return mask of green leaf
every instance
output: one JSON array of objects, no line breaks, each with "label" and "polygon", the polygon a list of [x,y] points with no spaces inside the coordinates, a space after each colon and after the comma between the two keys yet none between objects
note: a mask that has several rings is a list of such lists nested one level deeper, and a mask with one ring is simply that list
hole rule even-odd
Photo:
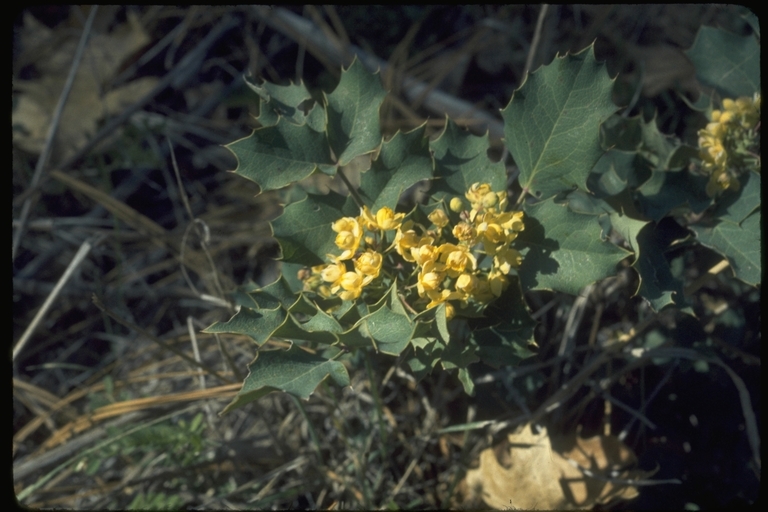
[{"label": "green leaf", "polygon": [[739,177],[741,185],[740,191],[736,192],[730,190],[726,191],[718,200],[717,205],[712,215],[717,218],[739,224],[757,209],[761,204],[761,174],[752,172],[747,172]]},{"label": "green leaf", "polygon": [[574,186],[586,189],[586,178],[603,152],[599,140],[599,124],[617,109],[610,100],[613,82],[607,75],[604,65],[596,62],[592,45],[580,53],[563,57],[529,75],[524,83],[513,95],[508,106],[501,112],[505,122],[505,142],[520,170],[520,185],[542,200]]},{"label": "green leaf", "polygon": [[243,307],[227,322],[217,322],[204,330],[205,333],[225,333],[244,334],[250,337],[260,346],[270,339],[272,335],[286,320],[288,315],[286,311],[281,308],[270,310],[259,310]]},{"label": "green leaf", "polygon": [[458,376],[466,394],[470,396],[474,396],[474,383],[471,377],[467,368],[460,368],[458,372]]},{"label": "green leaf", "polygon": [[340,218],[347,216],[356,216],[360,213],[351,199],[331,192],[327,195],[318,195],[308,194],[305,200],[290,204],[285,209],[283,215],[272,221],[273,232],[280,245],[283,260],[290,263],[298,263],[308,266],[320,265],[324,262],[327,254],[338,254],[339,250],[335,244],[335,234],[332,229],[331,224]]},{"label": "green leaf", "polygon": [[694,225],[690,226],[696,233],[698,240],[704,245],[713,249],[727,258],[737,277],[741,280],[753,286],[761,284],[761,248],[760,209],[750,215],[739,224],[725,220],[717,222],[714,226],[708,226]]},{"label": "green leaf", "polygon": [[288,350],[261,351],[257,354],[257,358],[249,365],[249,373],[243,383],[243,387],[231,403],[223,410],[221,414],[227,413],[276,390],[287,392],[299,398],[307,400],[321,382],[330,375],[336,384],[343,386],[350,386],[350,381],[347,371],[343,364],[337,361],[329,360],[314,354],[309,353],[293,344]]},{"label": "green leaf", "polygon": [[286,279],[281,275],[277,280],[260,289],[254,291],[249,294],[253,301],[256,309],[275,309],[281,306],[288,310],[299,300],[299,295],[294,292]]},{"label": "green leaf", "polygon": [[360,193],[371,205],[371,209],[374,214],[379,209],[385,206],[395,209],[402,193],[409,187],[422,180],[431,178],[433,165],[424,126],[407,133],[397,132],[390,141],[383,143],[378,158],[372,162],[370,169],[361,175]]},{"label": "green leaf", "polygon": [[279,189],[307,177],[321,166],[328,167],[333,166],[325,134],[316,131],[305,125],[299,125],[280,119],[276,125],[257,129],[249,136],[225,146],[237,156],[238,164],[235,173],[253,181],[259,185],[262,191]]},{"label": "green leaf", "polygon": [[482,137],[474,135],[460,127],[451,120],[447,118],[445,128],[438,138],[429,144],[434,153],[435,165],[435,179],[431,195],[434,200],[449,199],[454,196],[463,197],[471,185],[475,183],[488,183],[493,191],[501,191],[506,190],[506,172],[504,162],[492,162],[488,157],[487,151],[490,145],[487,135]]},{"label": "green leaf", "polygon": [[739,36],[721,29],[702,26],[691,49],[686,52],[695,66],[697,79],[704,85],[717,89],[724,97],[733,98],[744,96],[751,96],[756,92],[760,91],[760,46],[754,35],[744,36]]},{"label": "green leaf", "polygon": [[627,152],[619,150],[610,150],[602,156],[590,174],[588,180],[588,189],[600,197],[606,197],[618,195],[628,187],[633,187],[647,180],[650,175],[649,163],[635,152]]},{"label": "green leaf", "polygon": [[699,213],[705,210],[713,201],[705,193],[707,178],[702,176],[692,174],[686,170],[666,171],[657,169],[652,171],[651,178],[637,189],[637,200],[639,209],[643,214],[657,222],[669,214],[674,209],[683,205],[688,205],[692,211]]},{"label": "green leaf", "polygon": [[614,274],[616,264],[627,256],[629,252],[601,239],[601,228],[595,216],[575,213],[565,206],[550,199],[533,205],[525,205],[524,210],[527,215],[524,219],[525,227],[516,240],[516,247],[528,248],[523,258],[523,262],[518,272],[523,290],[550,289],[576,295],[584,286]]},{"label": "green leaf", "polygon": [[420,381],[427,375],[431,373],[434,368],[440,360],[443,348],[442,344],[438,346],[436,337],[415,337],[410,341],[414,347],[413,356],[408,358],[406,361],[414,374],[415,378]]},{"label": "green leaf", "polygon": [[275,126],[281,117],[285,118],[296,124],[305,124],[306,116],[298,107],[312,97],[303,83],[282,86],[267,82],[260,85],[254,84],[245,79],[247,86],[260,96],[260,113],[257,119],[262,126]]},{"label": "green leaf", "polygon": [[364,325],[369,336],[374,339],[379,351],[386,354],[394,355],[398,355],[403,351],[410,341],[414,330],[414,326],[407,316],[393,311],[387,306],[379,308],[376,312],[363,318],[361,321]]},{"label": "green leaf", "polygon": [[[509,286],[499,298],[488,306],[485,311],[486,319],[476,321],[470,334],[478,348],[478,355],[483,362],[496,368],[506,365],[517,366],[521,360],[534,355],[528,348],[529,344],[533,342],[533,334],[536,323],[532,318],[524,300],[519,280],[511,275]],[[487,318],[488,326],[480,327]]]},{"label": "green leaf", "polygon": [[341,79],[337,87],[327,98],[328,138],[339,165],[346,165],[355,157],[375,150],[381,142],[381,135],[379,123],[379,109],[386,95],[380,81],[379,74],[370,74],[356,58],[347,70],[342,70]]},{"label": "green leaf", "polygon": [[632,265],[641,280],[635,294],[647,300],[655,311],[659,311],[666,306],[672,304],[683,305],[684,301],[682,282],[673,276],[667,259],[664,254],[666,248],[658,238],[655,224],[637,220],[613,212],[610,217],[612,226],[630,245],[635,253],[635,260]]}]

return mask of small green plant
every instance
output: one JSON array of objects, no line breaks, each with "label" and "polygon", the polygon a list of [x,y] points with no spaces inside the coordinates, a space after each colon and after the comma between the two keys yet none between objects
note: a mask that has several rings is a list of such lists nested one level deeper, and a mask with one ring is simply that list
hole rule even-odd
[{"label": "small green plant", "polygon": [[[281,249],[282,276],[267,286],[244,285],[232,295],[240,310],[228,321],[212,324],[206,332],[247,334],[260,347],[241,390],[225,413],[277,389],[306,399],[327,376],[343,387],[351,382],[344,361],[353,351],[372,350],[403,358],[419,379],[437,368],[456,370],[467,394],[474,393],[469,367],[478,360],[493,366],[515,365],[532,354],[534,325],[522,293],[533,290],[554,290],[575,295],[587,285],[616,274],[617,264],[629,257],[640,281],[637,292],[656,311],[672,306],[687,310],[682,278],[673,276],[666,254],[672,248],[706,245],[727,259],[737,278],[751,285],[760,284],[759,46],[754,36],[741,37],[704,27],[689,55],[707,92],[692,108],[708,111],[711,122],[696,141],[681,141],[660,132],[654,120],[621,116],[611,100],[613,82],[590,48],[559,58],[528,76],[502,112],[506,147],[519,170],[517,194],[508,193],[506,163],[488,158],[488,138],[470,134],[448,119],[441,135],[430,141],[424,127],[383,140],[378,115],[385,93],[378,78],[354,60],[334,90],[315,101],[304,85],[249,84],[260,100],[260,129],[228,146],[238,159],[236,173],[257,183],[263,192],[284,189],[316,173],[341,177],[350,195],[306,193],[295,187],[281,215],[271,223]],[[405,207],[404,192],[422,180],[430,183],[429,198],[422,203]],[[349,166],[367,155],[372,162],[355,187],[347,175]],[[291,342],[287,349],[263,350],[272,337]]]}]

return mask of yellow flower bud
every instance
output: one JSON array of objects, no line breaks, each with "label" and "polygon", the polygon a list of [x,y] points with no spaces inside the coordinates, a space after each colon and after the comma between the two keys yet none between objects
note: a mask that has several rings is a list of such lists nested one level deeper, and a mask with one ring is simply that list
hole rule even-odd
[{"label": "yellow flower bud", "polygon": [[391,208],[385,206],[378,210],[376,214],[376,222],[380,230],[394,230],[399,228],[404,217],[403,213],[396,214]]},{"label": "yellow flower bud", "polygon": [[450,202],[449,206],[451,210],[452,211],[458,213],[462,211],[464,207],[462,200],[458,197],[453,197]]},{"label": "yellow flower bud", "polygon": [[449,220],[445,212],[442,209],[438,208],[431,212],[428,216],[429,219],[433,224],[439,228],[443,227],[449,223]]},{"label": "yellow flower bud", "polygon": [[488,192],[483,196],[482,201],[482,206],[485,208],[489,208],[493,207],[497,204],[498,200],[497,194],[493,192]]}]

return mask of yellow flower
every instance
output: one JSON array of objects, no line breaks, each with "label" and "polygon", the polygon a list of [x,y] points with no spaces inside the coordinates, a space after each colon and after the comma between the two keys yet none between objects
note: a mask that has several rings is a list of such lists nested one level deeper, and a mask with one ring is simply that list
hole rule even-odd
[{"label": "yellow flower", "polygon": [[499,269],[503,274],[507,274],[513,268],[518,268],[522,262],[522,255],[516,250],[509,247],[503,247],[498,250],[494,256],[494,267]]},{"label": "yellow flower", "polygon": [[357,272],[347,272],[342,275],[338,285],[331,289],[332,293],[337,293],[340,287],[343,291],[338,294],[342,300],[352,300],[358,298],[362,292],[363,282],[363,276]]},{"label": "yellow flower", "polygon": [[433,261],[424,265],[418,275],[417,288],[419,295],[423,297],[429,293],[434,291],[439,287],[443,280],[443,274],[437,270]]},{"label": "yellow flower", "polygon": [[442,209],[438,208],[431,212],[428,216],[429,219],[433,224],[439,228],[442,228],[448,224],[449,220],[445,212]]},{"label": "yellow flower", "polygon": [[407,261],[413,262],[414,258],[411,254],[411,249],[418,246],[420,238],[413,229],[407,229],[406,231],[398,230],[395,236],[394,244],[396,252],[402,256]]},{"label": "yellow flower", "polygon": [[332,283],[332,287],[335,287],[339,285],[341,278],[346,271],[346,267],[342,264],[337,263],[333,263],[326,266],[321,272],[322,279],[326,282]]},{"label": "yellow flower", "polygon": [[466,271],[473,271],[477,263],[475,257],[471,254],[466,246],[459,246],[447,243],[441,245],[438,249],[442,255],[440,259],[445,265],[446,271],[450,277],[456,277]]},{"label": "yellow flower", "polygon": [[489,193],[493,193],[489,184],[485,183],[474,183],[466,193],[465,196],[470,202],[474,210],[481,210],[483,207],[483,198]]},{"label": "yellow flower", "polygon": [[477,235],[477,233],[474,227],[468,223],[463,221],[454,226],[452,233],[459,241],[464,242],[472,243]]},{"label": "yellow flower", "polygon": [[412,260],[410,261],[415,261],[419,266],[423,266],[428,262],[435,262],[439,256],[438,248],[432,245],[434,241],[432,237],[422,237],[419,242],[418,247],[414,247],[410,249]]},{"label": "yellow flower", "polygon": [[332,224],[332,228],[337,234],[335,241],[336,245],[343,251],[338,257],[330,256],[337,261],[347,260],[353,257],[358,248],[363,235],[363,229],[357,219],[348,217],[337,220]]},{"label": "yellow flower", "polygon": [[471,274],[462,274],[456,279],[455,286],[456,290],[468,295],[472,294],[476,290],[478,285],[478,281],[477,277]]},{"label": "yellow flower", "polygon": [[377,277],[378,277],[382,264],[383,256],[379,253],[368,249],[367,251],[359,255],[355,262],[355,268],[367,278],[370,277],[369,281]]}]

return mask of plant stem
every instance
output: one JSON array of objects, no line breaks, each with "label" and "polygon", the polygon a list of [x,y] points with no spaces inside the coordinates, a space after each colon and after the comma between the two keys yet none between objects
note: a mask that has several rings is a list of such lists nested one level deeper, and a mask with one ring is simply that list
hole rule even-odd
[{"label": "plant stem", "polygon": [[337,168],[337,173],[344,183],[356,204],[362,209],[366,205],[357,191],[348,179],[341,168]]},{"label": "plant stem", "polygon": [[372,395],[375,403],[377,414],[377,419],[382,446],[382,458],[387,451],[387,432],[384,423],[383,403],[382,404],[377,384],[376,383],[369,352],[368,350],[363,350],[365,366],[367,371]]}]

